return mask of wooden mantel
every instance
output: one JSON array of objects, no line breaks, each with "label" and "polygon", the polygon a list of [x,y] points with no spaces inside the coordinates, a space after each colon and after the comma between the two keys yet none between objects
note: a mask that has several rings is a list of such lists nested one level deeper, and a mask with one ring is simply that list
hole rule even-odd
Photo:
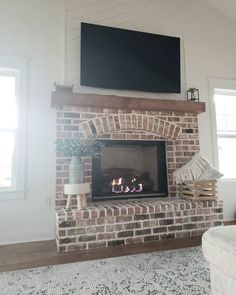
[{"label": "wooden mantel", "polygon": [[52,94],[51,106],[55,108],[61,106],[93,107],[99,108],[114,109],[136,110],[143,111],[172,111],[183,112],[200,113],[205,112],[205,103],[201,102],[196,102],[175,100],[171,100],[155,99],[136,97],[124,97],[112,95],[104,95],[81,93],[74,93],[70,87],[66,88],[67,87],[61,88],[56,87],[56,91],[53,91]]}]

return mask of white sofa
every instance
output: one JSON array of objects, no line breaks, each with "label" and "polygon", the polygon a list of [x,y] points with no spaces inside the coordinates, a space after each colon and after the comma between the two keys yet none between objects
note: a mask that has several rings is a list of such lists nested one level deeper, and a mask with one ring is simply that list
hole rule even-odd
[{"label": "white sofa", "polygon": [[236,225],[231,226],[211,228],[203,234],[202,241],[202,247],[204,256],[210,264],[211,285],[211,289],[212,295],[236,295]]}]

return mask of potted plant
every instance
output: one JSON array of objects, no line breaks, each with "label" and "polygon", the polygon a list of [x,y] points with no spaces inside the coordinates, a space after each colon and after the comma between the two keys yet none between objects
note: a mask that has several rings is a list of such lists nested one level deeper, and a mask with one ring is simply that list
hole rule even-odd
[{"label": "potted plant", "polygon": [[71,157],[69,168],[69,183],[72,184],[83,183],[84,176],[83,161],[82,157],[99,157],[99,143],[93,138],[87,139],[81,138],[79,135],[78,137],[67,139],[57,139],[55,143],[56,145],[56,151],[61,155],[67,157]]}]

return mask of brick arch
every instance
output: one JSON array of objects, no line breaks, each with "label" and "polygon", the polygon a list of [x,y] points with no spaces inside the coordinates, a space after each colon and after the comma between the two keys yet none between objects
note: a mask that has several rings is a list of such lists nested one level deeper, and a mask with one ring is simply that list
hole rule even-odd
[{"label": "brick arch", "polygon": [[86,137],[97,136],[101,136],[105,134],[122,133],[133,131],[142,133],[146,133],[163,138],[175,140],[177,139],[180,133],[181,128],[174,123],[166,121],[154,116],[138,114],[128,113],[130,114],[113,114],[99,117],[88,120],[81,123],[80,127]]}]

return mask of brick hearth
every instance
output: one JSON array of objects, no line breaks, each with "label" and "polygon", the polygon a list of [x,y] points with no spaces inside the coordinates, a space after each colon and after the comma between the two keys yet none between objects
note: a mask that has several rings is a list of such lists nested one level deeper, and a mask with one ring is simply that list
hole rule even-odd
[{"label": "brick hearth", "polygon": [[[58,92],[58,101],[64,100],[72,101],[77,106],[57,104],[57,138],[72,138],[79,134],[86,138],[94,136],[98,139],[115,140],[146,140],[154,141],[161,140],[166,142],[168,188],[169,196],[161,200],[157,198],[137,200],[110,201],[92,203],[91,194],[87,195],[88,205],[87,209],[79,211],[75,208],[76,198],[72,202],[72,210],[65,211],[66,197],[63,193],[64,184],[68,182],[68,165],[69,159],[57,155],[56,166],[56,213],[57,239],[58,251],[63,252],[136,243],[166,239],[171,239],[189,237],[200,235],[210,227],[222,224],[223,216],[222,203],[210,201],[194,202],[182,200],[180,191],[173,181],[173,172],[188,162],[199,150],[198,109],[205,106],[181,101],[179,106],[178,102],[167,101],[164,105],[168,105],[168,111],[163,111],[163,102],[157,100],[155,111],[143,110],[145,106],[142,102],[141,111],[138,105],[132,109],[133,103],[126,107],[125,101],[122,108],[115,107],[109,109],[99,106],[97,99],[91,102],[83,98],[81,107],[76,100],[77,95],[67,90],[57,90],[53,95],[53,105],[55,106]],[[90,158],[84,158],[84,165],[85,182],[91,182],[92,163]],[[154,100],[147,100],[149,107],[155,105]],[[86,102],[91,105],[96,101],[96,106],[85,107]],[[121,106],[124,100],[120,99],[118,105]],[[161,111],[157,111],[158,107],[161,107]],[[182,112],[180,106],[185,108]],[[175,106],[178,111],[174,111]]]},{"label": "brick hearth", "polygon": [[57,210],[57,244],[59,252],[64,252],[97,248],[110,246],[125,245],[169,239],[192,237],[201,235],[208,228],[214,226],[222,225],[223,217],[222,203],[211,201],[194,202],[178,199],[168,198],[168,200],[153,199],[143,200],[115,201],[98,202],[89,206],[86,210],[79,210],[73,209],[69,211],[63,209]]}]

